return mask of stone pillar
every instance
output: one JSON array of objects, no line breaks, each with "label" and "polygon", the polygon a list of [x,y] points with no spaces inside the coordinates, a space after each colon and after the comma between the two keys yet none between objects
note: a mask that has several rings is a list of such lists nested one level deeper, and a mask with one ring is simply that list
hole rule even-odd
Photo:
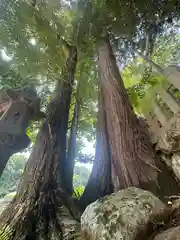
[{"label": "stone pillar", "polygon": [[40,111],[40,100],[37,95],[33,90],[30,93],[25,91],[27,89],[16,91],[9,89],[0,91],[0,111],[1,115],[0,120],[0,177],[9,159],[13,154],[18,152],[22,150],[27,147],[30,143],[30,139],[26,134],[26,130],[29,124],[30,120],[35,119],[40,116],[44,117]]},{"label": "stone pillar", "polygon": [[180,90],[180,67],[173,65],[175,66],[171,65],[173,66],[169,66],[165,69],[164,70],[164,74],[167,78],[169,82],[175,86],[176,88]]},{"label": "stone pillar", "polygon": [[160,89],[159,93],[162,98],[171,110],[173,113],[178,113],[180,111],[180,107],[173,97],[163,88],[161,89]]},{"label": "stone pillar", "polygon": [[158,138],[160,131],[160,126],[158,124],[156,119],[151,116],[151,114],[146,114],[145,116],[149,127],[149,131],[151,139],[152,144],[154,144],[158,142]]},{"label": "stone pillar", "polygon": [[161,108],[156,101],[153,101],[152,105],[152,109],[160,123],[161,123],[162,126],[166,126],[167,122],[168,124],[168,119],[167,117]]}]

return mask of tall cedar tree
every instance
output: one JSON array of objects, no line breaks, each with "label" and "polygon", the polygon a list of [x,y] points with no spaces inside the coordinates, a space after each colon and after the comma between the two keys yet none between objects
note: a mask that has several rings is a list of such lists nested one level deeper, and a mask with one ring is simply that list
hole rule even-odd
[{"label": "tall cedar tree", "polygon": [[[101,101],[99,105],[99,120],[97,136],[96,154],[93,168],[86,188],[80,200],[80,205],[83,209],[89,204],[99,198],[104,196],[114,190],[118,190],[132,186],[138,186],[152,192],[163,200],[165,196],[170,196],[179,192],[179,186],[171,171],[162,161],[158,155],[155,156],[148,132],[144,123],[142,124],[141,118],[137,118],[132,108],[117,65],[115,57],[108,38],[103,38],[98,45],[98,64],[101,77],[99,82],[101,90]],[[164,185],[164,181],[168,181],[170,187]]]},{"label": "tall cedar tree", "polygon": [[154,159],[155,159],[154,152],[149,139],[144,130],[140,125],[139,121],[134,113],[121,77],[119,71],[113,51],[109,41],[108,37],[103,37],[98,43],[98,62],[100,74],[100,84],[104,101],[104,109],[106,118],[107,130],[107,134],[109,143],[112,162],[113,182],[115,189],[120,189],[132,186],[138,186],[142,183],[155,180],[157,176],[157,172]]},{"label": "tall cedar tree", "polygon": [[40,130],[34,147],[26,167],[23,178],[21,182],[16,196],[8,207],[1,216],[0,221],[1,226],[8,225],[10,232],[11,239],[38,239],[42,237],[44,239],[50,239],[54,236],[58,236],[62,239],[67,239],[64,237],[67,233],[67,232],[63,223],[63,217],[73,219],[77,219],[78,213],[74,213],[75,209],[72,200],[64,193],[64,182],[63,171],[66,158],[66,137],[71,96],[77,59],[77,52],[75,47],[69,47],[69,55],[62,73],[61,81],[58,84],[55,95],[50,104],[47,113],[47,119],[43,124]]},{"label": "tall cedar tree", "polygon": [[99,198],[111,193],[112,193],[113,190],[111,178],[111,156],[109,150],[109,146],[107,138],[106,120],[105,113],[103,97],[101,93],[99,95],[99,107],[97,124],[96,133],[96,145],[95,158],[92,171],[89,178],[87,185],[83,194],[79,202],[81,208],[84,209],[89,204],[95,201]]}]

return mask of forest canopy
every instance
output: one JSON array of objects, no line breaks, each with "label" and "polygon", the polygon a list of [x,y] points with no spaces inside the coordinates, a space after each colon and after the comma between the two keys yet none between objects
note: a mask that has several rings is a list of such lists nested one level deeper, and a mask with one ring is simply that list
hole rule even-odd
[{"label": "forest canopy", "polygon": [[[13,146],[3,142],[2,146],[8,148],[7,152],[18,144],[17,150],[7,156],[0,170],[4,171],[0,180],[0,194],[4,195],[13,188],[17,187],[16,196],[0,218],[0,225],[8,226],[11,238],[20,240],[23,232],[24,239],[38,239],[42,236],[51,236],[47,239],[51,239],[54,234],[65,240],[66,230],[62,223],[65,209],[69,209],[68,218],[80,221],[80,216],[87,205],[113,192],[133,186],[144,188],[162,196],[164,192],[158,177],[160,165],[146,128],[141,124],[141,120],[145,121],[146,116],[151,110],[157,94],[157,89],[168,84],[164,71],[168,65],[179,65],[180,49],[180,32],[179,21],[180,5],[179,1],[158,0],[140,1],[109,1],[101,0],[51,1],[37,0],[11,1],[1,0],[0,7],[0,84],[1,91],[13,91],[19,95],[20,89],[32,88],[37,94],[36,98],[40,99],[36,109],[26,102],[29,113],[26,126],[17,134]],[[157,104],[171,116],[171,112],[166,110],[160,98]],[[178,103],[179,92],[172,90],[171,93]],[[21,139],[25,139],[29,142],[26,147]],[[9,128],[8,136],[15,137]],[[22,98],[17,97],[18,101],[21,102]],[[30,156],[25,158],[27,151]]]}]

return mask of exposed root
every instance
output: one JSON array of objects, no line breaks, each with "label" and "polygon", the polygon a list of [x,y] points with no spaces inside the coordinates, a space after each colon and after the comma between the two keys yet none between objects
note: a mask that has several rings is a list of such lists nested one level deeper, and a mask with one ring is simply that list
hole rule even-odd
[{"label": "exposed root", "polygon": [[[71,213],[65,204],[66,200],[60,191],[56,190],[57,191],[50,191],[46,193],[40,193],[38,200],[33,199],[19,203],[16,207],[13,202],[8,209],[12,211],[9,215],[3,215],[3,222],[1,218],[1,229],[3,229],[1,236],[5,239],[11,240],[32,239],[69,239],[69,235],[70,236],[80,231],[80,227],[78,222],[74,220]],[[12,220],[12,216],[14,216]]]}]

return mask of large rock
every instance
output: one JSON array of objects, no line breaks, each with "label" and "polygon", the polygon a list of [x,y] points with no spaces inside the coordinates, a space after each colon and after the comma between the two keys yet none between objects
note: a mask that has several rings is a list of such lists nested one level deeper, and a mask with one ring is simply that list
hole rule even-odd
[{"label": "large rock", "polygon": [[172,168],[175,174],[179,181],[180,181],[180,153],[175,153],[174,155],[173,153],[172,160]]},{"label": "large rock", "polygon": [[119,239],[128,240],[133,240],[140,226],[145,225],[148,221],[151,213],[158,213],[161,209],[165,207],[163,203],[151,193],[134,187],[133,187],[117,192],[98,200],[87,207],[84,212],[81,218],[81,224],[82,230],[94,239],[101,240],[121,240]]},{"label": "large rock", "polygon": [[179,240],[180,238],[180,226],[176,227],[174,227],[167,230],[157,235],[154,239],[155,240]]}]

